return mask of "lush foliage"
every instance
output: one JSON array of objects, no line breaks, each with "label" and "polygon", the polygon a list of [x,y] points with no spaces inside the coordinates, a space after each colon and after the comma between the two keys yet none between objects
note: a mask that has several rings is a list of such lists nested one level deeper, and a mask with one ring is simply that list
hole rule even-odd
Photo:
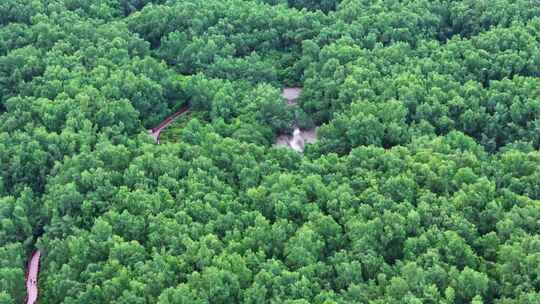
[{"label": "lush foliage", "polygon": [[[28,256],[37,248],[43,252],[39,284],[41,303],[323,303],[539,303],[540,291],[540,4],[529,0],[394,1],[222,0],[159,1],[5,0],[0,2],[0,303],[21,303],[25,298],[24,269]],[[296,120],[303,126],[320,125],[318,143],[308,146],[304,154],[272,146],[277,134],[291,132]],[[154,144],[146,131],[186,104],[192,111],[163,132],[161,145]],[[287,107],[280,96],[280,90],[289,84],[304,87],[298,106]]]}]

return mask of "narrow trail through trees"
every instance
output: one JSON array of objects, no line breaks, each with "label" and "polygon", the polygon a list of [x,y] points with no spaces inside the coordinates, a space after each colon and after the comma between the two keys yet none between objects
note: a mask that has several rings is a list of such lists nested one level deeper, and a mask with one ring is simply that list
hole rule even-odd
[{"label": "narrow trail through trees", "polygon": [[28,264],[26,283],[27,291],[27,299],[26,304],[32,304],[36,303],[38,296],[38,285],[37,285],[41,252],[38,250],[33,253],[30,260]]},{"label": "narrow trail through trees", "polygon": [[189,111],[189,107],[188,106],[184,106],[179,110],[165,119],[164,121],[154,128],[150,129],[149,132],[152,137],[159,145],[159,138],[161,134],[162,131],[166,128],[177,118],[183,114]]},{"label": "narrow trail through trees", "polygon": [[[35,304],[37,300],[38,296],[38,283],[39,265],[41,254],[39,250],[33,253],[29,262],[27,266],[27,275],[26,279],[27,297],[26,304]],[[149,130],[150,135],[154,138],[159,145],[159,139],[161,132],[173,122],[177,118],[188,111],[189,111],[189,106],[184,106],[179,110],[165,119],[164,121],[154,128]]]},{"label": "narrow trail through trees", "polygon": [[[305,130],[301,130],[295,126],[293,136],[287,135],[280,135],[276,141],[276,145],[290,147],[296,151],[303,152],[305,143],[312,143],[316,141],[316,129]],[[167,118],[157,126],[149,130],[148,131],[150,135],[158,145],[160,143],[159,139],[162,131],[174,122],[179,117],[183,114],[189,111],[189,106],[185,106]],[[293,106],[297,104],[297,101],[303,89],[299,87],[289,87],[283,89],[282,96],[286,101],[289,106]]]},{"label": "narrow trail through trees", "polygon": [[[27,267],[26,288],[27,286],[27,297],[26,304],[35,304],[38,297],[38,282],[39,266],[41,253],[38,249],[32,255]],[[297,128],[296,128],[292,137],[288,135],[282,135],[278,137],[276,144],[277,145],[287,146],[297,151],[302,152],[304,148],[304,143],[311,143],[315,141],[316,137],[316,129],[303,131]],[[189,111],[189,106],[184,106],[176,112],[168,117],[157,126],[149,130],[148,131],[151,137],[159,144],[159,139],[161,132],[175,121],[179,117]],[[302,89],[297,87],[285,88],[282,93],[282,97],[286,100],[288,105],[291,106],[296,105],[298,99]]]}]

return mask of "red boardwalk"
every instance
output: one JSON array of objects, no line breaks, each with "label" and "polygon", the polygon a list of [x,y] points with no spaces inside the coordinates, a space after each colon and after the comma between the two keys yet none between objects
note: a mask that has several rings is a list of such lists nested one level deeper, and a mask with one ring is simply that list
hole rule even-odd
[{"label": "red boardwalk", "polygon": [[172,115],[166,118],[161,124],[156,127],[149,130],[149,132],[156,142],[159,143],[159,137],[161,133],[161,131],[171,124],[175,119],[189,110],[189,106],[184,106],[186,107],[183,107],[178,111]]},{"label": "red boardwalk", "polygon": [[39,269],[40,251],[35,251],[28,265],[26,285],[27,289],[27,304],[32,304],[36,303],[38,296],[38,286],[37,282]]}]

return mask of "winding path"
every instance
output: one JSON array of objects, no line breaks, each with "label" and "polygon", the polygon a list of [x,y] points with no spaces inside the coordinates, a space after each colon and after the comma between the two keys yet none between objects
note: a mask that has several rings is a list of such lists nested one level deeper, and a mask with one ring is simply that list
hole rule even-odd
[{"label": "winding path", "polygon": [[34,252],[28,264],[27,276],[26,280],[27,294],[27,299],[26,304],[32,304],[36,303],[38,296],[38,279],[39,265],[41,253],[39,250]]},{"label": "winding path", "polygon": [[[26,281],[27,293],[26,304],[35,304],[38,298],[38,281],[39,267],[41,252],[37,249],[32,255],[27,267],[27,274]],[[147,131],[159,145],[159,139],[161,132],[171,124],[181,115],[189,111],[189,106],[184,106],[176,112],[168,117],[161,123],[157,126]],[[295,105],[302,90],[303,89],[294,87],[296,88],[285,88],[282,93],[283,98],[286,99],[289,105]],[[303,150],[304,139],[302,139],[301,148],[295,146],[297,142],[292,143],[296,138],[292,139],[288,138],[283,140],[282,144],[278,138],[278,144],[286,145],[296,150]],[[295,138],[300,132],[297,128],[295,131]],[[310,135],[314,138],[315,138],[315,135]]]},{"label": "winding path", "polygon": [[[26,304],[35,304],[38,298],[38,283],[39,265],[41,254],[40,250],[36,250],[32,255],[27,267],[26,285],[27,291]],[[176,118],[190,110],[188,106],[185,106],[167,118],[161,123],[156,127],[149,130],[150,135],[154,138],[159,145],[159,139],[161,132],[173,122]]]},{"label": "winding path", "polygon": [[188,106],[184,106],[179,110],[165,119],[164,121],[154,128],[150,129],[149,132],[152,137],[159,145],[159,138],[162,131],[166,128],[177,118],[181,115],[189,111],[189,107]]},{"label": "winding path", "polygon": [[[161,132],[171,124],[176,119],[183,114],[189,111],[189,106],[184,106],[176,112],[168,117],[162,122],[157,126],[149,130],[148,131],[151,137],[159,144],[159,139]],[[300,95],[302,88],[296,87],[292,87],[288,88],[284,88],[282,93],[282,97],[286,99],[288,105],[295,105]]]}]

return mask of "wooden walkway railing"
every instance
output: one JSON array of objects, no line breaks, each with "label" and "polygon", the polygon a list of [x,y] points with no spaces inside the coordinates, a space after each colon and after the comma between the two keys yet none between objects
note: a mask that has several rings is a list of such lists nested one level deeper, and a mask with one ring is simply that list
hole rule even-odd
[{"label": "wooden walkway railing", "polygon": [[27,293],[26,304],[35,304],[37,300],[38,296],[38,283],[39,265],[41,253],[39,250],[33,253],[31,258],[28,264],[26,281]]}]

